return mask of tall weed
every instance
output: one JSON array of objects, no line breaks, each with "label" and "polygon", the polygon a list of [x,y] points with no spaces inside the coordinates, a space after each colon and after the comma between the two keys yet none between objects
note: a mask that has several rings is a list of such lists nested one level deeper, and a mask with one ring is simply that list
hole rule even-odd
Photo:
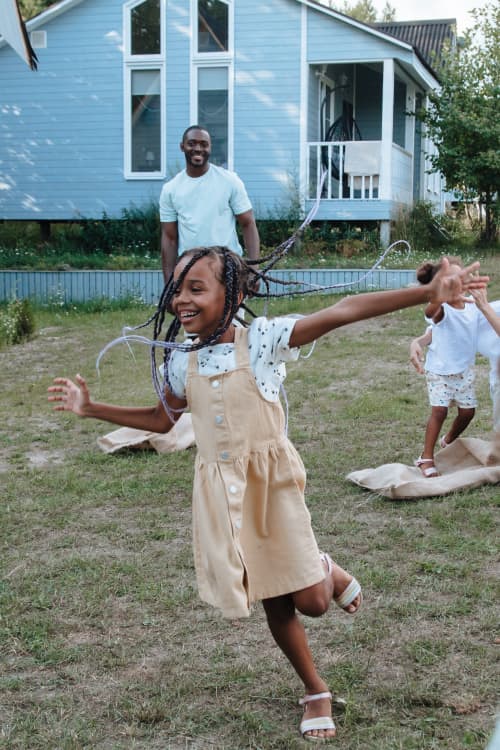
[{"label": "tall weed", "polygon": [[8,304],[4,312],[0,313],[0,339],[9,345],[19,344],[31,338],[35,331],[35,320],[34,315],[29,299],[23,299],[13,298]]}]

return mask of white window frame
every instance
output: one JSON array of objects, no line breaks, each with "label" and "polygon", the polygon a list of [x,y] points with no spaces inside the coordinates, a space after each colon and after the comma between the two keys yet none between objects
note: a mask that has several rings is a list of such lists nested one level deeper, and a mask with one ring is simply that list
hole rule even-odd
[{"label": "white window frame", "polygon": [[221,52],[198,52],[198,0],[190,0],[191,22],[191,56],[190,93],[190,123],[198,123],[198,74],[200,68],[222,67],[227,69],[228,91],[228,152],[227,169],[234,170],[234,0],[220,0],[228,6],[228,50]]},{"label": "white window frame", "polygon": [[[163,180],[166,176],[166,22],[166,0],[160,0],[160,53],[151,55],[132,55],[130,43],[131,39],[131,11],[137,6],[142,4],[145,0],[130,0],[123,5],[123,45],[124,79],[123,83],[124,103],[123,113],[124,121],[124,177],[128,180]],[[132,88],[131,84],[133,72],[152,69],[160,71],[160,98],[161,102],[160,131],[161,166],[159,171],[149,172],[138,172],[132,170],[132,156],[131,152],[132,140],[132,120],[130,107]]]}]

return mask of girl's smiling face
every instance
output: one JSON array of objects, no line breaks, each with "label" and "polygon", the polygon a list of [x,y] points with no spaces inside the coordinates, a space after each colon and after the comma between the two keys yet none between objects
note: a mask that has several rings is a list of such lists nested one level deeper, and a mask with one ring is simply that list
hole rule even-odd
[{"label": "girl's smiling face", "polygon": [[[172,310],[188,334],[197,334],[201,340],[206,339],[220,326],[223,319],[226,300],[226,288],[220,279],[222,272],[222,260],[218,258],[205,256],[196,261],[184,278],[180,287],[174,295],[172,302]],[[174,281],[177,281],[186,266],[192,259],[191,253],[182,256],[176,266],[174,273]],[[233,340],[234,331],[231,325],[219,341],[223,343]]]}]

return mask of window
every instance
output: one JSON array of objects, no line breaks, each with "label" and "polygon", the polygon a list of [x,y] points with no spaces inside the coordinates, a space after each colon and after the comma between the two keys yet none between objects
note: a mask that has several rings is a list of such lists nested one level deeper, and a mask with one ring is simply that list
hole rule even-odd
[{"label": "window", "polygon": [[165,0],[132,0],[124,5],[124,27],[125,49],[124,57],[125,73],[125,102],[124,106],[125,120],[125,137],[124,141],[125,161],[125,177],[132,178],[153,177],[157,179],[163,178],[165,173],[165,161],[163,145],[165,141],[164,102],[164,87],[165,73],[163,32],[164,34]]},{"label": "window", "polygon": [[160,0],[146,0],[131,10],[131,35],[130,46],[132,55],[139,55],[160,54],[161,50],[160,27]]},{"label": "window", "polygon": [[227,167],[228,163],[228,67],[198,67],[198,121],[210,132],[212,144],[211,160],[214,164]]},{"label": "window", "polygon": [[233,115],[232,111],[233,89],[234,0],[191,0],[192,16],[191,15],[193,45],[192,52],[193,74],[191,80],[191,121],[197,122],[207,128],[211,135],[212,145],[211,161],[217,165],[232,169],[232,147]]},{"label": "window", "polygon": [[198,53],[215,53],[228,51],[229,33],[229,26],[228,7],[227,3],[220,0],[198,0]]},{"label": "window", "polygon": [[132,172],[156,172],[161,170],[161,102],[160,71],[152,69],[131,70],[131,166]]}]

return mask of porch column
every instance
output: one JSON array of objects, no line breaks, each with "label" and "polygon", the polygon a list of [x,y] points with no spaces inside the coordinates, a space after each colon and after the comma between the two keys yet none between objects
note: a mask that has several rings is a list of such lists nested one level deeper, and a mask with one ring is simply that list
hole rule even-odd
[{"label": "porch column", "polygon": [[381,162],[380,187],[379,192],[381,200],[391,200],[392,158],[393,128],[394,92],[394,61],[392,58],[383,60],[383,84],[382,107],[382,129]]}]

